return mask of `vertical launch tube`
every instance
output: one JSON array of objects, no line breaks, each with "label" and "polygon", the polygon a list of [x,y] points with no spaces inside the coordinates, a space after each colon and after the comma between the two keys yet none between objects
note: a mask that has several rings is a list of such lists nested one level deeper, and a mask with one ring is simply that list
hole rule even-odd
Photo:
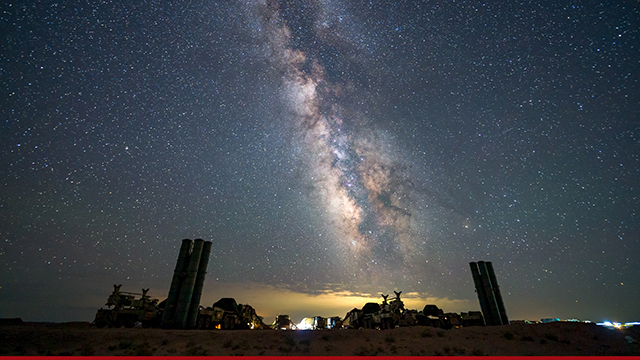
[{"label": "vertical launch tube", "polygon": [[186,277],[183,282],[180,291],[176,313],[176,323],[177,327],[182,329],[186,327],[187,318],[198,271],[204,241],[202,239],[195,241],[187,269]]},{"label": "vertical launch tube", "polygon": [[[196,326],[197,318],[200,306],[200,301],[208,265],[210,253],[212,246],[212,242],[206,241],[204,243],[200,260],[191,302],[188,313],[186,326],[189,328],[195,328]],[[199,239],[195,239],[196,243],[203,240]]]},{"label": "vertical launch tube", "polygon": [[180,248],[169,292],[165,303],[165,307],[162,319],[162,327],[172,327],[174,318],[180,293],[181,285],[183,281],[189,260],[189,256],[192,246],[192,241],[189,239],[184,239]]},{"label": "vertical launch tube", "polygon": [[471,270],[473,279],[481,309],[481,310],[484,315],[483,317],[486,325],[492,325],[490,317],[490,310],[486,301],[485,289],[482,283],[478,266],[477,262],[471,262],[470,265]]},{"label": "vertical launch tube", "polygon": [[496,300],[493,291],[493,285],[490,280],[487,267],[487,262],[481,261],[478,264],[480,272],[480,275],[486,296],[485,300],[488,306],[490,313],[491,321],[491,325],[503,325],[499,314]]},{"label": "vertical launch tube", "polygon": [[498,313],[502,324],[505,325],[509,324],[509,322],[504,305],[501,294],[492,264],[491,262],[487,262],[486,264],[490,281],[491,281],[492,287],[493,292],[497,306]]},{"label": "vertical launch tube", "polygon": [[504,325],[509,324],[508,319],[495,274],[493,267],[491,262],[480,261],[477,263],[471,261],[470,265],[474,282],[486,325]]}]

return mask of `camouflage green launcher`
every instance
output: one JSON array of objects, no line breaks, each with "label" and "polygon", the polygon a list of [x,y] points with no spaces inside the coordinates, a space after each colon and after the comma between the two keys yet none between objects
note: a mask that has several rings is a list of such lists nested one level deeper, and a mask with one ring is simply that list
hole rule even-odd
[{"label": "camouflage green launcher", "polygon": [[168,296],[166,301],[164,313],[162,317],[162,328],[175,328],[184,329],[195,328],[202,291],[212,243],[198,238],[194,242],[189,239],[184,239],[181,246]]}]

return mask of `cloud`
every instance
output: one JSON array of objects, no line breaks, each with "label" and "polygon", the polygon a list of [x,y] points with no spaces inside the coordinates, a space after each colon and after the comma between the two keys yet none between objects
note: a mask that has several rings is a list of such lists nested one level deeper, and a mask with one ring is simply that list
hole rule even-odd
[{"label": "cloud", "polygon": [[[338,286],[334,289],[328,288],[312,292],[300,292],[291,288],[252,283],[245,284],[214,282],[209,281],[206,285],[201,301],[202,306],[209,306],[222,297],[234,297],[238,303],[248,304],[255,308],[257,313],[264,318],[265,323],[271,323],[277,315],[286,314],[295,322],[299,322],[303,317],[320,316],[328,317],[335,316],[344,317],[347,312],[354,308],[360,308],[368,302],[381,302],[381,295],[347,290]],[[415,292],[401,294],[406,309],[422,310],[426,304],[435,304],[446,312],[459,312],[479,309],[477,301],[468,299],[458,299],[438,298]],[[391,293],[393,298],[393,290],[384,294]]]}]

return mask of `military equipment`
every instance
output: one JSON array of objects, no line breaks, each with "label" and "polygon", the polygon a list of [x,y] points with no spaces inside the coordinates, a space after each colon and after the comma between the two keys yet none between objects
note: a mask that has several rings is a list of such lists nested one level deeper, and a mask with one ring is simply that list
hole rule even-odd
[{"label": "military equipment", "polygon": [[472,326],[481,326],[485,325],[484,318],[481,311],[470,311],[468,312],[463,312],[460,314],[461,320],[461,324],[463,327]]},{"label": "military equipment", "polygon": [[181,246],[175,268],[162,319],[162,327],[167,328],[192,328],[196,327],[197,320],[200,309],[200,300],[210,254],[212,243],[201,239],[197,239],[193,242],[189,239],[184,239]]},{"label": "military equipment", "polygon": [[254,308],[249,305],[237,304],[235,298],[222,298],[209,307],[205,308],[201,307],[198,315],[197,328],[202,329],[214,329],[214,328],[226,330],[239,329],[253,329],[264,328],[262,318],[258,316]]},{"label": "military equipment", "polygon": [[435,305],[431,304],[426,305],[422,311],[405,308],[401,296],[402,291],[398,292],[394,291],[396,297],[392,301],[388,301],[389,295],[380,294],[383,299],[381,304],[375,303],[368,303],[361,309],[355,308],[347,313],[341,327],[348,329],[357,329],[361,328],[370,329],[391,329],[397,327],[413,326],[420,325],[448,329],[463,326],[467,326],[484,325],[482,313],[477,311],[472,311],[460,314],[454,313],[445,313]]},{"label": "military equipment", "polygon": [[463,326],[463,327],[474,326],[484,326],[484,321],[482,313],[478,311],[463,312],[459,314],[455,313],[445,313],[435,305],[430,305],[425,306],[422,312],[423,316],[418,323],[419,325],[423,325],[446,329]]},{"label": "military equipment", "polygon": [[327,328],[330,329],[341,329],[343,325],[343,321],[339,316],[335,316],[327,319]]},{"label": "military equipment", "polygon": [[[99,309],[92,324],[99,328],[107,327],[113,327],[118,328],[122,326],[129,328],[133,328],[136,324],[141,323],[143,327],[153,327],[159,325],[159,318],[161,311],[158,305],[158,299],[151,299],[147,294],[150,289],[143,289],[141,294],[137,293],[125,292],[120,291],[121,285],[114,285],[113,293],[109,297],[106,304],[109,309]],[[136,299],[137,294],[142,297]]]},{"label": "military equipment", "polygon": [[380,326],[382,317],[381,316],[381,308],[379,304],[370,302],[365,304],[362,309],[362,321],[361,326],[367,329],[374,329],[379,326]]},{"label": "military equipment", "polygon": [[308,317],[304,318],[296,325],[296,329],[301,330],[317,330],[330,329],[330,326],[335,326],[334,318],[327,318],[320,316],[316,316],[314,317]]},{"label": "military equipment", "polygon": [[295,330],[295,324],[290,320],[289,315],[278,315],[275,319],[275,320],[271,327],[276,330]]},{"label": "military equipment", "polygon": [[362,325],[362,310],[357,308],[355,308],[351,310],[346,314],[342,324],[342,327],[346,329],[358,329],[363,326]]},{"label": "military equipment", "polygon": [[491,262],[480,261],[470,263],[472,275],[479,301],[486,325],[503,325],[510,324],[506,312],[493,267]]}]

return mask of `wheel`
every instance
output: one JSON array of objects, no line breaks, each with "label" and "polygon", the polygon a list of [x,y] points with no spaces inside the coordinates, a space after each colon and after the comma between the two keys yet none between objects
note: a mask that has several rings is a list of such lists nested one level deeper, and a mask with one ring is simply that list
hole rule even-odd
[{"label": "wheel", "polygon": [[119,328],[123,326],[124,322],[122,318],[120,317],[117,317],[114,322],[113,320],[112,326],[115,328]]},{"label": "wheel", "polygon": [[223,322],[222,329],[227,330],[231,330],[233,327],[232,321],[231,317],[225,317],[223,320]]},{"label": "wheel", "polygon": [[103,320],[99,321],[98,320],[95,324],[96,327],[99,328],[103,328],[107,326],[107,322]]},{"label": "wheel", "polygon": [[204,330],[209,329],[210,325],[210,318],[207,316],[201,316],[203,317],[199,317],[198,320],[197,329],[202,329]]}]

